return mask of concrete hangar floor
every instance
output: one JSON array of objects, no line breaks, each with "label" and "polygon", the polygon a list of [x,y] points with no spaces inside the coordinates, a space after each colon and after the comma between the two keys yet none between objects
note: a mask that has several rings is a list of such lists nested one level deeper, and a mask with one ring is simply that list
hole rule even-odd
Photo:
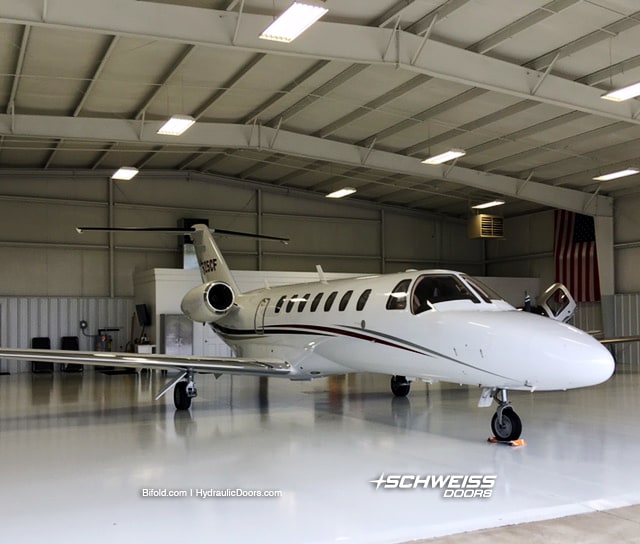
[{"label": "concrete hangar floor", "polygon": [[[387,376],[357,375],[299,383],[276,379],[200,376],[199,395],[189,412],[175,412],[171,399],[152,400],[166,378],[159,373],[105,375],[92,369],[80,374],[35,375],[23,373],[0,377],[0,506],[3,541],[28,543],[64,539],[65,543],[166,542],[201,540],[227,542],[327,543],[331,542],[396,543],[512,525],[504,528],[445,537],[442,542],[512,542],[515,534],[531,542],[628,542],[637,539],[640,516],[637,508],[612,509],[640,503],[639,373],[620,365],[612,379],[602,386],[563,393],[511,393],[511,399],[524,422],[525,447],[517,448],[487,443],[492,409],[476,408],[480,390],[448,384],[436,385],[414,384],[408,399],[391,398]],[[427,476],[495,476],[489,497],[446,497],[442,488],[385,489],[389,483],[376,484],[390,475]],[[553,518],[563,519],[525,525],[514,525]],[[257,491],[276,496],[255,496]]]}]

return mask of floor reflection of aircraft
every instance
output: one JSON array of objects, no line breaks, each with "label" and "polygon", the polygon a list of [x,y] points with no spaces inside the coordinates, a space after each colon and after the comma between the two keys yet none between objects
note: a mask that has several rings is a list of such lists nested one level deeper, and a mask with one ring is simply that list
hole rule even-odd
[{"label": "floor reflection of aircraft", "polygon": [[[408,395],[411,382],[418,379],[431,383],[441,381],[482,387],[480,406],[498,405],[490,425],[499,440],[515,440],[521,435],[522,424],[506,397],[509,390],[562,390],[598,384],[610,378],[614,367],[612,355],[590,335],[557,320],[518,311],[482,283],[462,273],[443,270],[411,271],[326,282],[320,269],[320,281],[240,292],[211,233],[238,234],[197,225],[188,231],[194,243],[203,281],[184,296],[181,310],[195,322],[208,323],[236,353],[238,358],[36,350],[0,349],[1,358],[129,367],[180,370],[179,375],[160,391],[158,398],[173,388],[176,409],[187,410],[196,394],[195,377],[197,373],[244,374],[306,380],[324,376],[357,372],[374,372],[392,375],[391,388],[396,397]],[[159,230],[177,232],[177,229],[113,229],[83,228],[78,230]]]}]

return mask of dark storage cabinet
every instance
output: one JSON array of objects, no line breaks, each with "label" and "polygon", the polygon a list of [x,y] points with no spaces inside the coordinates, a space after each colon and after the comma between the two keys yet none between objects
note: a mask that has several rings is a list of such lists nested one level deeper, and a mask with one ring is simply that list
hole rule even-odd
[{"label": "dark storage cabinet", "polygon": [[[32,361],[32,373],[49,373],[53,372],[53,363],[36,361]],[[51,349],[51,343],[49,337],[33,337],[32,340],[31,347],[34,349]]]},{"label": "dark storage cabinet", "polygon": [[[76,336],[63,336],[61,339],[61,349],[64,350],[79,351],[79,338]],[[63,372],[82,372],[85,366],[71,363],[65,363],[63,366]]]}]

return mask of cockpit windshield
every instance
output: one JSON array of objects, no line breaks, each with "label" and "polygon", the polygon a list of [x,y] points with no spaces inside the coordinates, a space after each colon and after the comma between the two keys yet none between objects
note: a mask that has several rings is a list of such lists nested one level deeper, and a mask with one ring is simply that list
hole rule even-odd
[{"label": "cockpit windshield", "polygon": [[411,308],[413,313],[418,314],[433,309],[433,304],[457,300],[469,300],[475,303],[480,303],[479,299],[473,294],[457,276],[453,275],[439,274],[441,275],[425,275],[418,278],[415,284],[412,296],[412,304]]},{"label": "cockpit windshield", "polygon": [[483,299],[485,302],[489,303],[494,300],[503,301],[504,297],[499,294],[482,282],[476,279],[470,277],[466,275],[462,275],[463,279],[471,285],[475,290]]}]

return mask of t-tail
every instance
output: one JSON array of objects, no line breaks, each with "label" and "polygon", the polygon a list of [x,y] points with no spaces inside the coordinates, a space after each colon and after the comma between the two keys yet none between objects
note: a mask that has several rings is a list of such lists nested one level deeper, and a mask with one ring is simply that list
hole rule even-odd
[{"label": "t-tail", "polygon": [[157,232],[190,235],[193,242],[203,283],[192,289],[183,297],[181,308],[184,314],[194,321],[202,323],[211,323],[219,320],[237,309],[237,301],[240,291],[218,246],[214,239],[213,234],[228,236],[238,236],[271,241],[288,242],[287,238],[274,237],[226,230],[212,229],[203,224],[197,224],[189,229],[182,229],[158,227],[77,227],[78,232],[98,231],[103,232]]},{"label": "t-tail", "polygon": [[203,283],[216,282],[224,282],[230,287],[235,295],[239,295],[239,290],[227,264],[208,226],[201,224],[197,224],[192,227],[193,231],[189,233],[193,242],[196,255],[198,262]]},{"label": "t-tail", "polygon": [[181,309],[184,314],[194,321],[204,323],[214,322],[224,317],[237,308],[236,301],[240,292],[227,264],[214,239],[212,233],[206,225],[196,223],[190,233],[198,262],[203,284],[192,289],[184,296],[181,305]]}]

